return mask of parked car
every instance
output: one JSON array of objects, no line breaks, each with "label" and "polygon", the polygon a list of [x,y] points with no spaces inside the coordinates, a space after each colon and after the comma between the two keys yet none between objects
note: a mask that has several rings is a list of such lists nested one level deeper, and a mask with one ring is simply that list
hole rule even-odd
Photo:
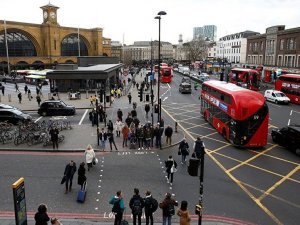
[{"label": "parked car", "polygon": [[280,129],[273,129],[271,132],[271,134],[273,142],[278,143],[278,144],[283,146],[290,150],[294,151],[297,155],[300,155],[300,125],[289,125],[291,126],[287,126]]},{"label": "parked car", "polygon": [[23,112],[15,108],[0,108],[0,122],[4,122],[6,121],[10,123],[15,124],[15,125],[19,123],[19,122],[23,122],[27,121],[32,120],[32,117],[30,115]]},{"label": "parked car", "polygon": [[200,81],[200,83],[202,83],[206,81],[210,80],[210,76],[209,75],[205,73],[201,73],[198,78]]},{"label": "parked car", "polygon": [[273,102],[277,104],[280,103],[285,104],[289,104],[290,100],[283,92],[275,90],[266,90],[264,94],[265,99],[269,101]]},{"label": "parked car", "polygon": [[0,109],[18,109],[19,110],[17,107],[5,104],[0,103]]},{"label": "parked car", "polygon": [[60,100],[49,100],[44,102],[43,102],[38,110],[38,114],[42,115],[43,116],[48,116],[52,115],[56,116],[61,115],[74,115],[76,112],[75,106],[69,105]]}]

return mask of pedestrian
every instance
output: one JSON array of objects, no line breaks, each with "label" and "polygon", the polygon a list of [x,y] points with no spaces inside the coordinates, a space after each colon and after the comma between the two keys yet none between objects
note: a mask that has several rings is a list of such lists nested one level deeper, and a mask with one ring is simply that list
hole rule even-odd
[{"label": "pedestrian", "polygon": [[150,191],[146,191],[146,197],[144,199],[145,215],[146,221],[146,225],[149,225],[149,223],[150,221],[150,225],[154,225],[153,224],[154,222],[153,219],[153,213],[157,210],[158,206],[158,204],[157,200],[153,198]]},{"label": "pedestrian", "polygon": [[85,153],[85,160],[87,164],[88,168],[88,172],[93,166],[93,162],[95,161],[95,157],[96,157],[95,153],[91,145],[89,144],[86,149],[84,155]]},{"label": "pedestrian", "polygon": [[22,100],[22,95],[20,91],[18,94],[19,103],[21,104]]},{"label": "pedestrian", "polygon": [[30,102],[32,98],[30,89],[27,90],[28,94],[28,98]]},{"label": "pedestrian", "polygon": [[171,145],[173,131],[172,127],[168,125],[166,129],[165,128],[166,143],[167,144]]},{"label": "pedestrian", "polygon": [[[133,109],[135,110],[137,107],[137,103],[135,102],[133,102]],[[134,117],[133,114],[132,117]]]},{"label": "pedestrian", "polygon": [[97,96],[95,95],[92,97],[93,105],[96,105],[97,100]]},{"label": "pedestrian", "polygon": [[117,112],[117,115],[118,119],[122,122],[123,113],[121,109],[119,108]]},{"label": "pedestrian", "polygon": [[194,143],[193,149],[195,153],[197,158],[200,159],[202,154],[205,154],[205,147],[204,143],[199,136],[198,136],[195,142]]},{"label": "pedestrian", "polygon": [[[131,114],[132,118],[133,118],[137,117],[137,113],[135,108],[137,107],[135,107],[131,110]],[[134,103],[136,102],[134,102],[133,105],[136,105]]]},{"label": "pedestrian", "polygon": [[25,94],[27,94],[28,88],[27,84],[26,86],[25,84],[24,89]]},{"label": "pedestrian", "polygon": [[58,150],[58,139],[59,129],[58,131],[57,127],[51,127],[50,131],[49,132],[51,139],[51,140],[53,144],[53,149],[57,148]]},{"label": "pedestrian", "polygon": [[128,137],[129,133],[129,129],[127,125],[128,124],[125,124],[122,129],[123,141],[123,149],[125,145],[126,148],[127,146]]},{"label": "pedestrian", "polygon": [[105,147],[107,139],[107,134],[105,130],[103,129],[105,128],[102,128],[100,133],[99,134],[99,139],[101,142],[101,147],[104,152],[105,148]]},{"label": "pedestrian", "polygon": [[171,187],[173,183],[173,175],[175,171],[176,173],[177,168],[177,164],[175,160],[173,158],[171,154],[168,159],[168,160],[165,161],[165,165],[167,174],[167,179],[168,179],[167,183],[170,183]]},{"label": "pedestrian", "polygon": [[139,189],[135,188],[134,189],[134,194],[130,200],[129,205],[130,209],[131,207],[133,218],[133,225],[136,225],[136,221],[138,218],[138,225],[141,225],[141,218],[144,206],[144,202],[143,198],[139,195]]},{"label": "pedestrian", "polygon": [[114,225],[121,225],[122,217],[123,219],[123,214],[125,207],[123,196],[121,191],[117,191],[116,196],[112,196],[109,202],[109,204],[111,204],[113,205],[112,210],[115,216]]},{"label": "pedestrian", "polygon": [[128,95],[129,104],[131,104],[132,97],[130,92]]},{"label": "pedestrian", "polygon": [[145,146],[146,150],[150,150],[151,140],[152,135],[151,131],[150,126],[145,126],[144,130],[144,134]]},{"label": "pedestrian", "polygon": [[17,93],[19,91],[19,87],[16,81],[15,84],[15,89]]},{"label": "pedestrian", "polygon": [[42,98],[38,95],[36,96],[36,100],[37,102],[39,107],[40,107],[41,99]]},{"label": "pedestrian", "polygon": [[165,198],[159,205],[159,206],[162,210],[163,214],[163,225],[171,225],[172,216],[175,215],[175,206],[179,206],[178,205],[177,201],[176,201],[172,198],[170,193],[166,193]]},{"label": "pedestrian", "polygon": [[69,191],[70,193],[72,189],[72,185],[73,177],[77,169],[76,167],[76,163],[72,160],[66,165],[64,173],[65,178],[66,176],[65,186],[66,190],[65,188],[65,194],[69,193],[67,192]]},{"label": "pedestrian", "polygon": [[86,179],[85,172],[86,174],[85,163],[83,162],[81,163],[80,164],[78,171],[78,185],[82,186],[81,187],[81,191],[82,190],[83,186],[86,181],[87,177]]},{"label": "pedestrian", "polygon": [[149,104],[145,104],[146,120],[147,118],[148,120],[148,114],[150,110],[150,105]]},{"label": "pedestrian", "polygon": [[107,125],[107,127],[108,133],[112,133],[113,131],[113,124],[111,120],[110,119]]},{"label": "pedestrian", "polygon": [[93,107],[94,106],[93,101],[93,96],[91,96],[89,97],[90,105],[91,106]]},{"label": "pedestrian", "polygon": [[126,123],[129,128],[130,126],[133,121],[132,116],[131,118],[131,113],[128,113],[128,115],[126,119],[125,118],[125,123]]},{"label": "pedestrian", "polygon": [[2,94],[4,97],[5,93],[5,88],[4,84],[1,88]]},{"label": "pedestrian", "polygon": [[56,218],[51,218],[51,224],[54,225],[64,225]]},{"label": "pedestrian", "polygon": [[110,146],[110,151],[112,151],[112,143],[114,146],[116,151],[118,151],[117,147],[114,140],[114,136],[113,132],[108,132],[108,138]]},{"label": "pedestrian", "polygon": [[94,126],[95,124],[97,127],[99,123],[98,120],[99,122],[98,118],[98,114],[95,108],[92,110],[93,115],[93,119],[92,126]]},{"label": "pedestrian", "polygon": [[189,146],[185,138],[182,138],[184,139],[180,142],[179,147],[178,155],[181,155],[182,159],[181,160],[181,164],[184,164],[186,161],[186,156],[189,155]]},{"label": "pedestrian", "polygon": [[36,213],[34,217],[35,221],[35,225],[46,225],[49,223],[47,223],[50,219],[47,213],[47,205],[44,204],[40,204],[38,207],[38,211]]},{"label": "pedestrian", "polygon": [[180,225],[190,225],[191,218],[189,213],[187,209],[188,204],[187,201],[182,201],[181,204],[180,209],[177,210],[177,215],[179,216],[180,220]]},{"label": "pedestrian", "polygon": [[143,151],[144,147],[144,129],[142,125],[142,123],[136,130],[136,136],[138,140],[138,146],[139,146],[138,150],[140,150],[142,148]]},{"label": "pedestrian", "polygon": [[120,137],[121,129],[122,131],[123,124],[120,119],[117,119],[115,123],[116,131],[116,137]]}]

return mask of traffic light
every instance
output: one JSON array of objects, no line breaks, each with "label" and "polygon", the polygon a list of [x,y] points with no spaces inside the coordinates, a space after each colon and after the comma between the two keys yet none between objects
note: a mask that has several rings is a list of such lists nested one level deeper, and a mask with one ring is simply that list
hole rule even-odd
[{"label": "traffic light", "polygon": [[198,176],[198,172],[200,163],[200,160],[195,158],[192,158],[189,160],[188,173],[191,176]]},{"label": "traffic light", "polygon": [[143,100],[143,88],[140,88],[138,93],[138,97],[139,97],[141,103]]},{"label": "traffic light", "polygon": [[106,97],[106,103],[110,103],[110,100],[111,98],[108,94]]},{"label": "traffic light", "polygon": [[147,95],[144,97],[146,97],[146,101],[149,102],[150,98],[149,100],[150,97],[149,94],[145,94]]},{"label": "traffic light", "polygon": [[155,113],[159,113],[159,106],[160,105],[156,104],[154,106],[154,111]]}]

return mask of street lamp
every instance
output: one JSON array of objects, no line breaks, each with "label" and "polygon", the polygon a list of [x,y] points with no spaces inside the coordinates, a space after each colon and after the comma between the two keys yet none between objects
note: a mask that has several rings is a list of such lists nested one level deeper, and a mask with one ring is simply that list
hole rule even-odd
[{"label": "street lamp", "polygon": [[158,62],[159,60],[158,65],[158,88],[157,93],[158,91],[157,95],[159,107],[158,120],[159,123],[161,120],[161,106],[160,89],[160,68],[161,58],[160,45],[161,47],[160,38],[160,29],[161,25],[160,20],[161,22],[161,17],[162,15],[166,15],[167,13],[164,11],[160,11],[155,18],[159,20],[159,33],[158,50]]}]

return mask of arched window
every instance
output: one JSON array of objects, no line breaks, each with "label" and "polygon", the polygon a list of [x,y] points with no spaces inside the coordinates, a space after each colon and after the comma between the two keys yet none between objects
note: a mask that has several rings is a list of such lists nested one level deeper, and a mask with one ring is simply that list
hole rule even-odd
[{"label": "arched window", "polygon": [[[64,38],[61,44],[61,56],[79,56],[78,45],[78,35],[76,34],[71,34]],[[81,37],[80,39],[80,56],[88,56],[88,51],[86,46]]]},{"label": "arched window", "polygon": [[[8,52],[10,57],[29,56],[37,56],[37,53],[34,45],[30,39],[23,34],[16,32],[8,32],[7,35]],[[6,47],[5,34],[3,33],[4,34],[0,34],[0,57],[6,57]]]}]

